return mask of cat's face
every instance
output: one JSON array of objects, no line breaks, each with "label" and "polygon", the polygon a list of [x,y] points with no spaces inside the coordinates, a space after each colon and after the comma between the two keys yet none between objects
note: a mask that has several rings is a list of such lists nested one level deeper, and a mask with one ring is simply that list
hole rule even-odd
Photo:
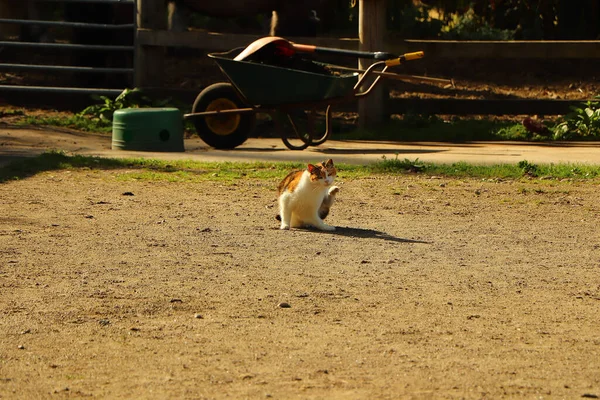
[{"label": "cat's face", "polygon": [[313,183],[321,183],[327,186],[331,185],[335,178],[337,171],[331,158],[316,165],[308,164],[308,171],[310,174],[310,178]]}]

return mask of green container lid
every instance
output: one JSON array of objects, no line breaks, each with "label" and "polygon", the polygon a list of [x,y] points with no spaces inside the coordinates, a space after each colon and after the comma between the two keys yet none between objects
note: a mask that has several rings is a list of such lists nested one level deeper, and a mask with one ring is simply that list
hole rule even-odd
[{"label": "green container lid", "polygon": [[180,152],[184,151],[183,130],[183,115],[177,108],[128,108],[115,111],[113,116],[112,137],[112,150],[118,150]]}]

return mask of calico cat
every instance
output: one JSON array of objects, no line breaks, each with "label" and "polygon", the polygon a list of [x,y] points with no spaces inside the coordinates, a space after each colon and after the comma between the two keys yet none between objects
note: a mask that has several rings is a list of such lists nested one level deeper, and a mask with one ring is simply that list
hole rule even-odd
[{"label": "calico cat", "polygon": [[278,184],[279,206],[279,219],[281,223],[280,229],[286,229],[310,226],[325,231],[334,231],[335,227],[327,224],[322,220],[327,216],[340,188],[332,185],[337,173],[334,162],[330,159],[317,165],[309,164],[305,170],[291,172]]}]

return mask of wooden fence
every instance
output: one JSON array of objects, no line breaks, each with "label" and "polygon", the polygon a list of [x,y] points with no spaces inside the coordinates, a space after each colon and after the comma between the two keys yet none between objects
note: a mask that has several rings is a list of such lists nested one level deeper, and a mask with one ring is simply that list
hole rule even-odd
[{"label": "wooden fence", "polygon": [[[557,60],[571,59],[583,62],[587,60],[600,59],[600,41],[455,41],[433,40],[401,40],[386,43],[383,50],[398,54],[418,50],[424,50],[427,58],[446,62],[451,59],[500,59]],[[418,113],[466,115],[516,115],[521,114],[560,115],[569,111],[569,107],[581,103],[583,100],[518,99],[470,100],[466,99],[391,99],[387,106],[391,114],[400,114],[410,111]],[[145,50],[176,46],[194,48],[210,51],[223,51],[247,45],[259,37],[255,35],[241,35],[210,33],[202,31],[173,32],[140,28],[137,32],[138,53],[143,54]],[[323,46],[356,50],[359,46],[358,38],[322,38],[290,38],[296,42]],[[137,68],[150,68],[154,70],[135,74],[140,78],[145,77],[151,79],[146,81],[142,79],[137,82],[140,87],[157,86],[151,83],[161,82],[162,74],[162,63],[154,57],[151,64],[137,65]],[[355,108],[356,104],[346,107],[346,110]]]}]

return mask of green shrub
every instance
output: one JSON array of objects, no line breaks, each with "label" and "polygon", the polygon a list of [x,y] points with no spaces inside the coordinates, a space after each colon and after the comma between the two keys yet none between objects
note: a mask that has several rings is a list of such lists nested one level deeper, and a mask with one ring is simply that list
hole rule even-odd
[{"label": "green shrub", "polygon": [[451,22],[442,28],[442,38],[454,40],[510,40],[514,39],[514,32],[509,30],[502,30],[491,27],[485,19],[477,15],[472,8],[463,14],[455,14]]},{"label": "green shrub", "polygon": [[413,3],[400,0],[390,0],[388,4],[387,20],[387,25],[390,30],[401,37],[419,39],[435,38],[439,36],[444,22],[430,16],[430,8],[424,5],[416,6]]},{"label": "green shrub", "polygon": [[[554,127],[554,140],[573,140],[577,139],[590,140],[595,140],[600,139],[600,107],[598,102],[592,101],[588,101],[577,107],[571,107],[572,112],[564,116],[563,120]],[[600,99],[600,96],[595,97]]]},{"label": "green shrub", "polygon": [[112,122],[114,112],[121,109],[129,108],[152,107],[163,107],[167,106],[171,99],[162,100],[158,101],[154,101],[142,94],[141,90],[137,88],[132,89],[126,89],[114,99],[114,100],[106,96],[100,96],[94,95],[93,98],[102,102],[102,103],[89,106],[76,115],[81,116],[90,116],[103,124],[108,125]]},{"label": "green shrub", "polygon": [[537,177],[539,175],[540,169],[538,165],[534,164],[531,163],[525,160],[518,162],[518,167],[522,170],[523,174],[524,175],[533,177]]}]

